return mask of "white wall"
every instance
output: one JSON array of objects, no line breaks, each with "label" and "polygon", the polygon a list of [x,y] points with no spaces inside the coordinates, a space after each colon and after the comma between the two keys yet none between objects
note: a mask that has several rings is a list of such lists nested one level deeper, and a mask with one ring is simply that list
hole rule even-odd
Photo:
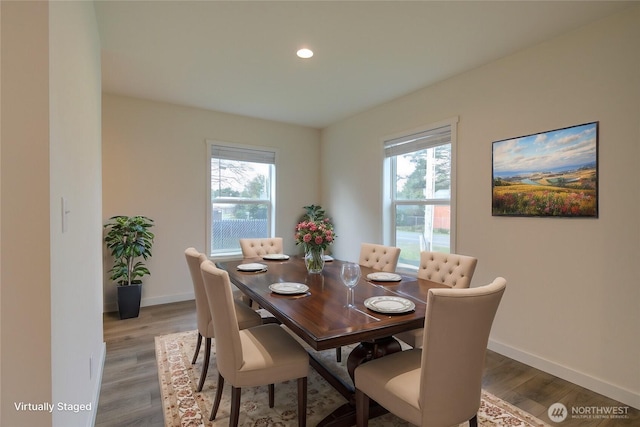
[{"label": "white wall", "polygon": [[0,282],[2,296],[0,314],[2,353],[0,376],[2,394],[0,426],[40,426],[51,425],[51,415],[45,412],[17,412],[13,402],[50,402],[52,397],[51,378],[51,319],[49,221],[49,155],[48,4],[41,2],[0,2],[2,10],[2,74],[2,98],[1,159],[0,170],[2,190],[0,236],[2,263]]},{"label": "white wall", "polygon": [[[91,411],[53,411],[53,426],[92,426],[96,411],[105,351],[102,326],[102,250],[101,143],[101,91],[100,46],[93,2],[51,2],[49,19],[50,73],[50,221],[51,251],[51,343],[52,403],[91,404]],[[68,201],[67,229],[63,234],[61,201],[63,197]]]},{"label": "white wall", "polygon": [[[2,361],[1,372],[2,408],[0,426],[92,426],[97,406],[104,347],[102,331],[102,309],[100,109],[100,53],[93,4],[89,2],[2,2],[2,55],[1,208],[2,299],[1,320]],[[62,234],[60,197],[64,195],[70,200],[69,230]],[[22,402],[29,404],[53,403],[55,412],[15,409]],[[91,404],[91,411],[58,411],[58,404]]]},{"label": "white wall", "polygon": [[[277,205],[275,234],[285,238],[285,252],[292,253],[297,251],[293,238],[294,227],[306,204],[319,203],[319,131],[314,129],[121,96],[103,93],[103,221],[114,215],[147,215],[156,221],[153,231],[156,235],[152,258],[147,262],[152,274],[144,279],[142,305],[151,305],[193,298],[193,288],[184,257],[184,250],[190,246],[205,251],[206,227],[206,179],[207,165],[205,140],[209,139],[242,144],[267,146],[277,148]],[[115,310],[115,288],[105,273],[104,288],[105,311]],[[105,254],[105,266],[109,266],[108,254]]]},{"label": "white wall", "polygon": [[[640,409],[640,282],[635,265],[640,257],[640,170],[637,166],[640,159],[640,8],[636,8],[427,88],[330,126],[322,132],[322,203],[334,217],[338,236],[333,252],[340,258],[356,260],[361,241],[381,242],[382,137],[458,115],[457,228],[457,251],[480,258],[472,286],[484,285],[497,276],[505,276],[508,288],[492,330],[493,349],[636,407]],[[594,121],[600,121],[599,164],[600,215],[598,219],[505,218],[491,216],[491,143],[493,141]]]},{"label": "white wall", "polygon": [[[2,175],[1,171],[2,159],[2,136],[0,131],[0,232],[1,234],[2,214]],[[0,47],[2,42],[2,7],[0,7]],[[0,100],[2,99],[2,67],[0,67]],[[0,339],[0,373],[1,375],[2,357],[2,339]],[[2,284],[2,276],[0,273],[0,307],[2,307],[2,294],[1,290]],[[0,129],[2,129],[2,103],[0,102]],[[0,271],[2,271],[2,246],[0,243]],[[0,402],[2,402],[2,390],[3,388],[0,384]],[[0,404],[0,420],[2,420],[2,407]],[[0,65],[2,62],[2,54],[0,48]],[[0,315],[0,331],[2,327],[2,319]]]}]

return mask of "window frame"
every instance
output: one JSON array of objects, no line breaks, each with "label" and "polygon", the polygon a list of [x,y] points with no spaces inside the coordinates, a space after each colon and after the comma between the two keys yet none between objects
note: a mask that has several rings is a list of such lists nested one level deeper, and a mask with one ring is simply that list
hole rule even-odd
[{"label": "window frame", "polygon": [[[396,246],[396,214],[398,206],[407,205],[437,206],[448,205],[450,209],[450,224],[449,249],[451,253],[456,253],[457,219],[456,198],[457,192],[456,178],[457,148],[457,130],[458,116],[449,119],[433,123],[382,138],[382,146],[384,159],[383,164],[383,241],[385,245]],[[450,132],[451,159],[450,172],[450,194],[449,199],[424,199],[398,200],[396,195],[397,189],[397,176],[396,163],[393,158],[403,154],[407,154],[421,150],[425,148],[435,147],[447,144],[434,144],[427,147],[419,147],[406,153],[388,155],[387,146],[390,142],[409,138],[414,135],[425,134],[448,125]],[[417,273],[417,267],[409,264],[398,264],[398,270],[407,273]]]},{"label": "window frame", "polygon": [[[277,163],[279,158],[277,149],[270,147],[241,144],[224,141],[207,139],[205,140],[207,151],[206,166],[206,252],[208,257],[215,260],[224,260],[237,259],[242,257],[241,249],[220,253],[212,253],[213,243],[212,239],[213,231],[213,210],[212,177],[211,173],[212,166],[211,162],[214,157],[213,147],[225,147],[231,150],[260,152],[269,153],[273,155],[273,162],[262,162],[270,165],[269,180],[269,199],[256,199],[232,197],[226,197],[215,199],[215,204],[222,204],[227,203],[231,204],[258,205],[268,204],[267,215],[267,237],[275,237],[276,184],[276,177],[278,168]],[[227,158],[228,160],[247,161],[251,161],[241,158],[237,158],[233,159]]]}]

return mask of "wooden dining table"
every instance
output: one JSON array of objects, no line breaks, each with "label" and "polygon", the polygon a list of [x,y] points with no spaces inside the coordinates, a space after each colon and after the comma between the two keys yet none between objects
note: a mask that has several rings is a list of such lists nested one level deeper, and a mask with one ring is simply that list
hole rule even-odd
[{"label": "wooden dining table", "polygon": [[[337,260],[326,262],[321,274],[311,274],[307,272],[303,256],[292,256],[285,260],[269,260],[257,258],[218,262],[217,267],[228,271],[231,282],[252,300],[268,312],[316,351],[332,349],[352,344],[357,344],[347,358],[347,368],[352,379],[355,368],[363,362],[402,350],[401,345],[393,338],[393,334],[424,327],[426,301],[429,289],[447,287],[442,284],[400,274],[400,281],[377,281],[368,279],[368,274],[381,272],[361,265],[362,276],[354,289],[354,308],[347,307],[347,289],[340,277],[340,270],[345,261]],[[310,363],[326,380],[348,400],[347,404],[329,416],[318,425],[327,426],[350,425],[355,420],[354,385],[336,376],[310,352]],[[389,314],[371,310],[365,306],[365,300],[372,297],[384,297],[403,298],[412,302],[416,308],[406,313]],[[283,283],[301,284],[309,287],[304,293],[282,295],[272,291],[269,286]],[[259,271],[240,271],[237,266],[254,263],[264,264],[265,268]],[[374,408],[370,415],[377,416]]]}]

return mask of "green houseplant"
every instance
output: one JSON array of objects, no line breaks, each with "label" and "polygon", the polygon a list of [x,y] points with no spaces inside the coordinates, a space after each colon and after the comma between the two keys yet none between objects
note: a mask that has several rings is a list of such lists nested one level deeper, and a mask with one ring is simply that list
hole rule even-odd
[{"label": "green houseplant", "polygon": [[104,239],[107,247],[114,261],[113,266],[109,271],[110,277],[117,285],[118,307],[121,319],[138,317],[140,305],[142,277],[151,273],[140,258],[146,260],[152,256],[151,251],[155,235],[149,230],[154,224],[153,220],[144,216],[128,216],[118,215],[110,218],[104,226],[107,231]]}]

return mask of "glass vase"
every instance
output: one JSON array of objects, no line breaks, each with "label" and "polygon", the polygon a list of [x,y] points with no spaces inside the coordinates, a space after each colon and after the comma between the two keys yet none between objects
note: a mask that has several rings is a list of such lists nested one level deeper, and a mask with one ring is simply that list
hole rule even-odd
[{"label": "glass vase", "polygon": [[324,250],[321,248],[314,248],[307,248],[305,252],[305,263],[308,273],[315,274],[319,274],[323,271],[325,261],[324,258]]}]

